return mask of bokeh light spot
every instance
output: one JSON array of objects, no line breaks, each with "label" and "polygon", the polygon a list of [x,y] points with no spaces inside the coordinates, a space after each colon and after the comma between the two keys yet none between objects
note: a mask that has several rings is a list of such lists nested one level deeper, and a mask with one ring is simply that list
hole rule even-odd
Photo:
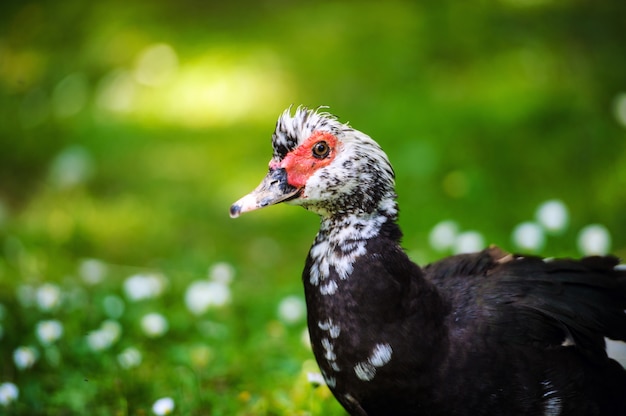
[{"label": "bokeh light spot", "polygon": [[69,188],[85,183],[92,175],[95,169],[93,160],[89,151],[82,146],[74,145],[63,150],[53,159],[50,170],[50,180],[56,186],[62,189]]},{"label": "bokeh light spot", "polygon": [[613,112],[616,119],[622,127],[626,128],[626,93],[620,93],[614,98],[613,105]]},{"label": "bokeh light spot", "polygon": [[117,69],[111,72],[104,77],[99,83],[97,88],[96,101],[99,109],[116,113],[127,113],[133,110],[137,93],[137,86],[133,78],[129,72]]},{"label": "bokeh light spot", "polygon": [[171,80],[176,73],[179,65],[177,54],[171,46],[163,43],[160,43],[149,46],[140,53],[135,64],[134,76],[136,81],[141,84],[154,87],[162,85]]},{"label": "bokeh light spot", "polygon": [[484,248],[484,238],[479,232],[475,231],[467,231],[458,235],[455,242],[454,247],[454,253],[457,254],[470,253],[479,251]]},{"label": "bokeh light spot", "polygon": [[539,206],[536,212],[535,216],[537,220],[548,232],[556,234],[564,231],[567,227],[569,220],[569,216],[568,209],[562,201],[555,199],[546,201]]},{"label": "bokeh light spot", "polygon": [[578,239],[578,246],[581,253],[585,255],[605,255],[610,251],[611,245],[611,237],[607,228],[600,224],[593,224],[585,227],[579,232]]},{"label": "bokeh light spot", "polygon": [[434,226],[429,235],[429,243],[436,251],[443,251],[449,249],[454,245],[459,229],[459,227],[457,223],[451,220],[446,220],[440,222]]},{"label": "bokeh light spot", "polygon": [[80,112],[87,103],[89,86],[88,81],[85,75],[81,73],[76,73],[67,76],[58,83],[55,87],[52,94],[52,108],[55,116],[62,118],[70,117]]},{"label": "bokeh light spot", "polygon": [[518,248],[535,252],[541,251],[545,243],[545,237],[543,229],[539,224],[532,222],[524,222],[515,227],[512,237],[514,243]]}]

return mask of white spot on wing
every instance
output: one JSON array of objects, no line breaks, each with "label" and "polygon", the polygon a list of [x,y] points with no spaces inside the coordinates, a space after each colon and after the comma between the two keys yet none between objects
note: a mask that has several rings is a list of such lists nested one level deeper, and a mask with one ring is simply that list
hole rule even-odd
[{"label": "white spot on wing", "polygon": [[336,360],[336,356],[334,352],[334,347],[328,338],[323,338],[321,342],[322,346],[325,350],[325,358],[329,361],[334,361]]},{"label": "white spot on wing", "polygon": [[333,388],[336,386],[336,378],[328,375],[323,371],[321,372],[322,376],[328,386],[328,387]]},{"label": "white spot on wing", "polygon": [[333,323],[332,319],[328,318],[327,320],[318,322],[318,326],[321,330],[329,332],[329,334],[331,338],[336,339],[339,335],[341,331],[340,327],[336,324]]},{"label": "white spot on wing", "polygon": [[544,390],[543,398],[544,400],[544,411],[543,416],[560,416],[562,409],[562,403],[561,398],[556,394],[558,393],[554,386],[550,380],[545,380],[541,382]]},{"label": "white spot on wing", "polygon": [[331,295],[335,293],[338,287],[337,283],[333,280],[332,280],[327,283],[328,284],[322,285],[320,287],[320,293],[323,295]]},{"label": "white spot on wing", "polygon": [[375,377],[377,368],[379,368],[390,362],[392,355],[392,347],[386,343],[384,344],[377,344],[374,348],[367,361],[357,363],[354,367],[354,371],[358,378],[364,381],[370,381]]},{"label": "white spot on wing", "polygon": [[380,367],[386,364],[391,360],[392,350],[389,344],[377,344],[374,349],[369,359],[370,363],[376,367]]},{"label": "white spot on wing", "polygon": [[[321,345],[324,350],[324,357],[331,368],[335,371],[340,371],[340,368],[336,362],[337,357],[334,350],[334,346],[332,342],[329,338],[322,338]],[[320,325],[320,323],[317,324]],[[330,333],[330,328],[329,331]]]},{"label": "white spot on wing", "polygon": [[358,378],[364,381],[371,381],[375,376],[376,372],[376,368],[371,364],[367,362],[360,362],[353,368]]}]

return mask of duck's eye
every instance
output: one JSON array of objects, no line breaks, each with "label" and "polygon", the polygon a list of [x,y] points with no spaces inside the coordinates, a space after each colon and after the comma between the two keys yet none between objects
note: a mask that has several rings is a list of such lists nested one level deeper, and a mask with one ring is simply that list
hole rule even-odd
[{"label": "duck's eye", "polygon": [[320,141],[320,142],[315,143],[312,148],[312,153],[315,158],[322,159],[326,158],[329,154],[330,152],[330,148],[328,144],[324,141]]}]

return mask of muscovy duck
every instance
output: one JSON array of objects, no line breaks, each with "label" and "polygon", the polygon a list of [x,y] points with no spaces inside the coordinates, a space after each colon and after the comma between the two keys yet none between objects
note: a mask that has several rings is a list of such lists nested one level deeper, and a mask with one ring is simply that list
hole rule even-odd
[{"label": "muscovy duck", "polygon": [[322,111],[299,107],[292,116],[290,107],[279,118],[272,138],[273,154],[266,177],[256,189],[233,204],[229,211],[232,217],[281,202],[301,206],[320,215],[322,224],[308,255],[303,273],[308,325],[313,351],[324,379],[338,401],[351,415],[626,415],[626,371],[605,353],[605,337],[626,342],[626,271],[613,256],[594,256],[576,260],[514,255],[493,246],[477,253],[451,256],[422,268],[412,262],[401,248],[393,170],[385,153],[373,139]]}]

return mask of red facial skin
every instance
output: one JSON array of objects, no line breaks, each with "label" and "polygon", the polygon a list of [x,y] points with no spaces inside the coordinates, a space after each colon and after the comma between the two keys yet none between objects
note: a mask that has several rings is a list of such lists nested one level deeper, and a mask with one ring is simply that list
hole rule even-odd
[{"label": "red facial skin", "polygon": [[[338,140],[334,135],[328,132],[316,131],[298,147],[286,155],[284,159],[278,163],[272,162],[269,168],[284,168],[287,173],[288,183],[297,188],[303,188],[311,175],[313,175],[317,170],[326,166],[331,163],[335,156]],[[322,141],[326,142],[330,149],[328,155],[321,159],[314,156],[312,147]]]}]

